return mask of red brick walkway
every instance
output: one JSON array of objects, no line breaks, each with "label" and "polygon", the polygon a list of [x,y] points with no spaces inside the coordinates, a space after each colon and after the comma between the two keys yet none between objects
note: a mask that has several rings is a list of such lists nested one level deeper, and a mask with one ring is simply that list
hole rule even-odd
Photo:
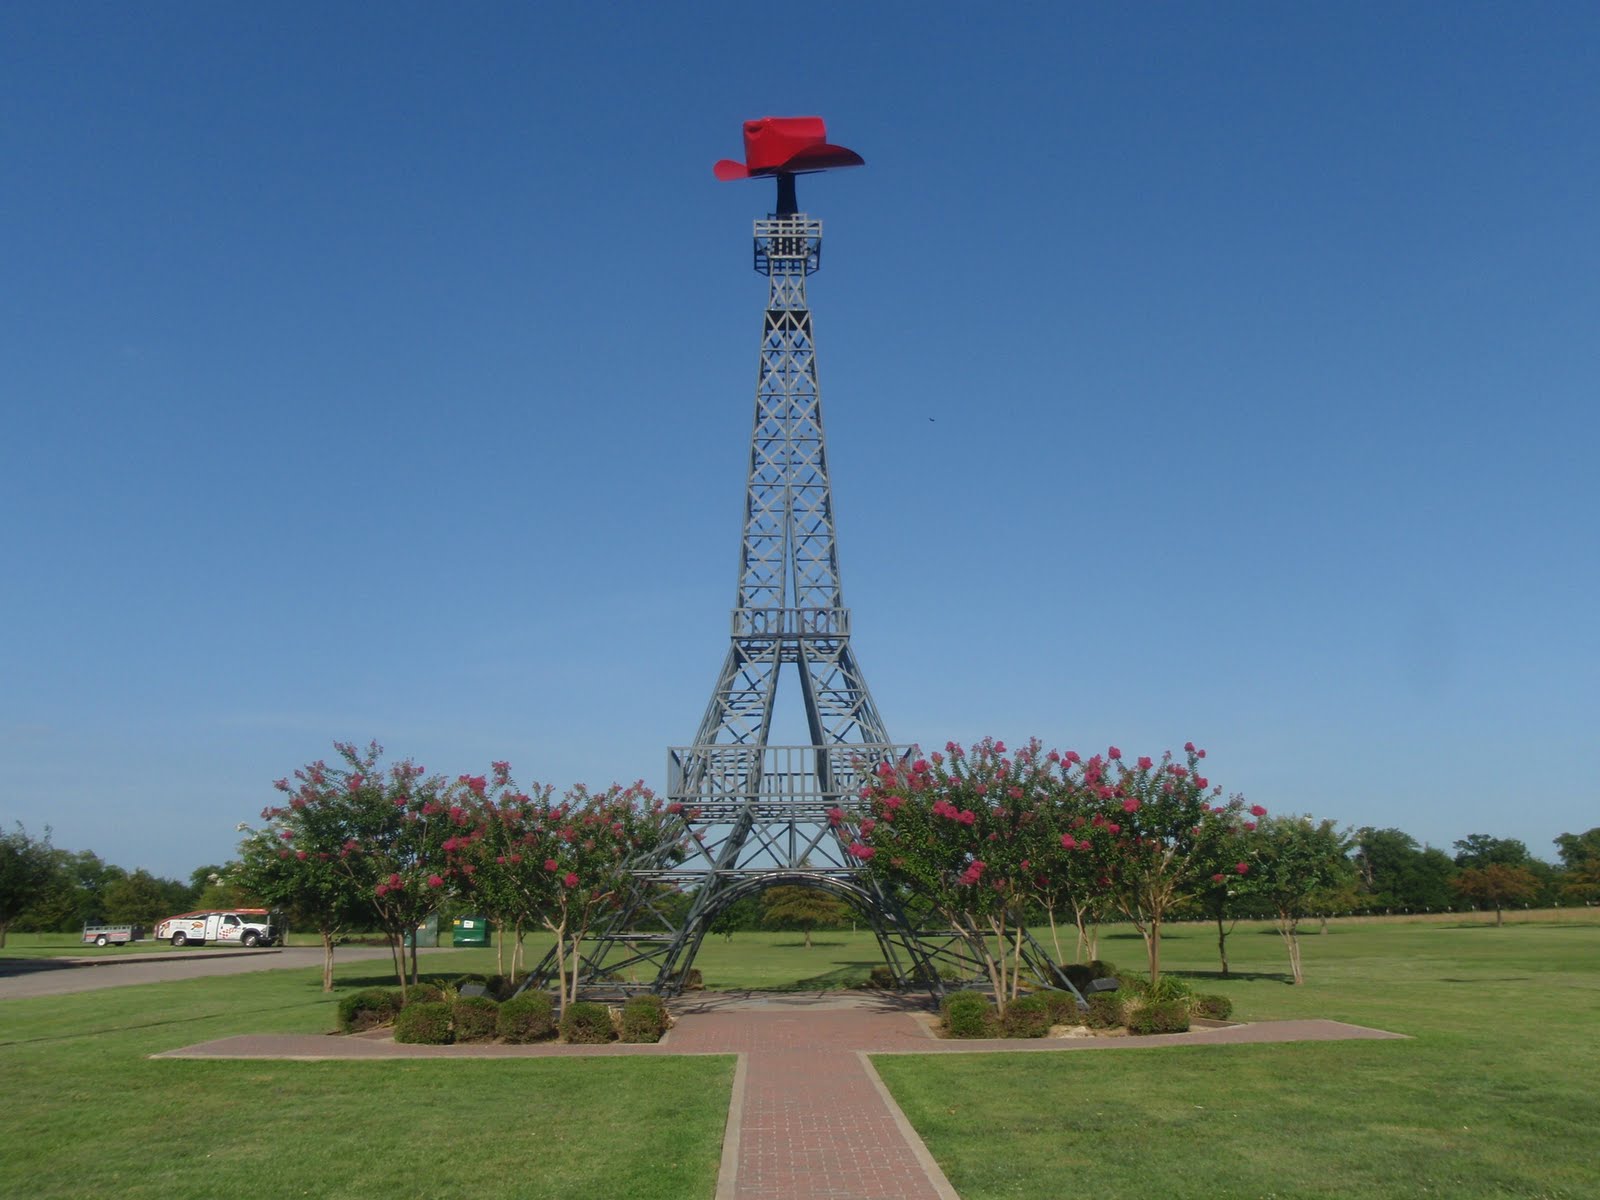
[{"label": "red brick walkway", "polygon": [[1152,1037],[955,1042],[932,1039],[915,1002],[872,996],[738,996],[703,994],[676,1002],[678,1022],[661,1046],[492,1045],[432,1046],[399,1045],[381,1033],[342,1038],[312,1035],[262,1035],[227,1038],[157,1055],[164,1058],[498,1058],[737,1053],[738,1062],[716,1197],[728,1200],[960,1200],[873,1071],[867,1054],[1006,1052],[1038,1053],[1317,1040],[1394,1038],[1402,1035],[1329,1021],[1279,1021]]}]

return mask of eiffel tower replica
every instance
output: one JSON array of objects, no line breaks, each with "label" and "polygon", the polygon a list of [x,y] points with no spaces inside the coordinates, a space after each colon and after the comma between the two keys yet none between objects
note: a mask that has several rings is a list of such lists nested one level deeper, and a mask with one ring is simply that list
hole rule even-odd
[{"label": "eiffel tower replica", "polygon": [[[843,600],[807,281],[820,267],[822,223],[797,209],[795,175],[863,163],[853,151],[829,144],[818,118],[767,118],[745,124],[746,163],[725,160],[716,166],[717,178],[773,177],[777,184],[777,210],[754,222],[754,268],[768,280],[745,503],[738,585],[727,654],[692,744],[669,749],[667,800],[678,823],[659,846],[634,864],[634,891],[585,950],[581,981],[595,990],[677,992],[690,983],[690,968],[705,934],[728,905],[777,884],[812,886],[846,900],[873,932],[897,984],[942,989],[941,979],[976,975],[976,963],[951,934],[915,928],[904,907],[847,854],[855,825],[845,816],[872,769],[905,753],[892,742],[850,644],[850,614]],[[797,675],[810,743],[778,746],[769,742],[780,678],[788,667]],[[672,920],[664,900],[689,895],[688,915]]]}]

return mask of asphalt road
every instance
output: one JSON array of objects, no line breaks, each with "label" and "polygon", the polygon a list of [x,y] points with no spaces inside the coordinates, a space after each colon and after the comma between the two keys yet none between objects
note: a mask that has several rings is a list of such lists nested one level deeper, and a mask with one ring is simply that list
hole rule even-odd
[{"label": "asphalt road", "polygon": [[[321,947],[291,947],[279,949],[217,950],[198,948],[170,953],[120,953],[107,949],[92,959],[35,958],[0,960],[0,999],[67,994],[103,988],[280,969],[320,967],[323,958]],[[336,962],[391,960],[387,947],[351,946],[336,948]]]}]

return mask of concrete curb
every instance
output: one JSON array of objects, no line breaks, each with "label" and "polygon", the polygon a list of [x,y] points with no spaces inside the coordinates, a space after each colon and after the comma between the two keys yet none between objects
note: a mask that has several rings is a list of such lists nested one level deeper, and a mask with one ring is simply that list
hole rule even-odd
[{"label": "concrete curb", "polygon": [[856,1055],[871,1083],[888,1110],[897,1128],[940,1200],[962,1200],[883,1082],[872,1063],[870,1051],[856,1051]]},{"label": "concrete curb", "polygon": [[715,1194],[715,1200],[736,1200],[738,1165],[748,1065],[748,1056],[742,1053],[737,1056]]}]

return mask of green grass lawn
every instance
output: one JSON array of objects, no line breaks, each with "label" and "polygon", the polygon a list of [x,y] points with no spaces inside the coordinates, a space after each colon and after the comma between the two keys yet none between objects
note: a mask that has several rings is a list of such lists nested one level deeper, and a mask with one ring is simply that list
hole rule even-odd
[{"label": "green grass lawn", "polygon": [[[0,1149],[0,1195],[39,1197],[259,1198],[544,1197],[578,1200],[710,1198],[714,1187],[732,1080],[733,1058],[338,1063],[148,1060],[148,1054],[238,1032],[325,1032],[334,1026],[334,1002],[319,991],[320,971],[312,969],[136,986],[57,997],[0,1001],[0,1076],[7,1105]],[[341,966],[341,981],[382,975],[383,962]],[[424,969],[455,970],[462,952],[424,956]]]},{"label": "green grass lawn", "polygon": [[[1592,1197],[1600,1195],[1595,1139],[1600,1112],[1600,927],[1592,923],[1515,925],[1391,923],[1344,925],[1305,938],[1306,986],[1284,984],[1285,960],[1275,933],[1242,927],[1230,946],[1237,980],[1215,979],[1214,939],[1203,927],[1178,926],[1164,943],[1163,961],[1204,990],[1228,994],[1242,1018],[1326,1017],[1409,1034],[1412,1041],[1166,1049],[1043,1056],[880,1056],[876,1067],[964,1200],[1065,1195],[1220,1200],[1235,1197]],[[1142,942],[1122,933],[1102,941],[1102,956],[1126,967],[1141,962]]]}]

